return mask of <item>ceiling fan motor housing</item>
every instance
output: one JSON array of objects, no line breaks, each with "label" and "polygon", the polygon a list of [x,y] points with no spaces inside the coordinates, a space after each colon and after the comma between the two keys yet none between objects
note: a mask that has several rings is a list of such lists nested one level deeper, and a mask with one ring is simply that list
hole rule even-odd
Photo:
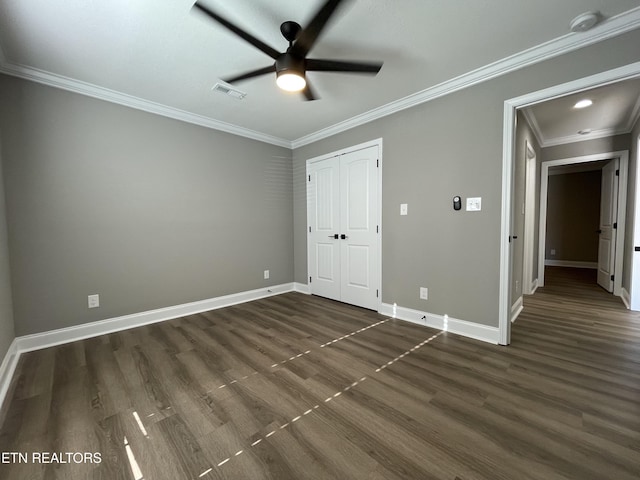
[{"label": "ceiling fan motor housing", "polygon": [[304,78],[305,76],[305,61],[287,52],[282,54],[277,58],[275,63],[277,75],[288,73],[294,73]]}]

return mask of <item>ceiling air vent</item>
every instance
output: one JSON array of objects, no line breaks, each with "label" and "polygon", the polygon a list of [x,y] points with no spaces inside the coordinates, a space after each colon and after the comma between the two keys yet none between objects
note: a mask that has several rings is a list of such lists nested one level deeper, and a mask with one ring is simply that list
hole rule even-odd
[{"label": "ceiling air vent", "polygon": [[224,84],[216,83],[212,88],[212,90],[228,95],[236,99],[240,100],[244,98],[247,94],[246,93],[236,89]]}]

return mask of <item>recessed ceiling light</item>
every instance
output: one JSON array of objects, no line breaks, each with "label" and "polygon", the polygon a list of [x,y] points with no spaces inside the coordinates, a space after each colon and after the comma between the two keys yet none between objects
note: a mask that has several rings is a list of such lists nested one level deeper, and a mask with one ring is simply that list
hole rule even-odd
[{"label": "recessed ceiling light", "polygon": [[585,99],[578,101],[574,106],[574,108],[579,109],[585,108],[591,106],[593,103],[593,101],[589,99]]},{"label": "recessed ceiling light", "polygon": [[581,135],[587,135],[591,133],[592,131],[592,129],[581,129],[583,130],[579,130],[577,133]]},{"label": "recessed ceiling light", "polygon": [[598,12],[587,12],[579,15],[570,22],[570,28],[571,32],[584,32],[589,30],[595,26],[600,20],[600,16]]}]

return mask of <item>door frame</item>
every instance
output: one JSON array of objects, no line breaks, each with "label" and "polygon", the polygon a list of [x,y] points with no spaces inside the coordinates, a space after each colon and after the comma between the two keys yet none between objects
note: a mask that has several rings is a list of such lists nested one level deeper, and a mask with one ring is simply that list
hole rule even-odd
[{"label": "door frame", "polygon": [[549,168],[556,166],[571,165],[619,158],[618,197],[617,221],[618,225],[616,235],[614,272],[614,286],[613,295],[622,296],[623,259],[626,224],[627,189],[628,177],[629,150],[622,151],[601,153],[544,162],[541,165],[540,215],[538,268],[538,286],[543,287],[545,279],[544,273],[546,244],[546,226],[548,203],[547,195],[548,191]]},{"label": "door frame", "polygon": [[[501,183],[502,191],[500,245],[499,302],[498,320],[499,330],[499,344],[509,345],[511,337],[511,324],[510,317],[511,309],[509,291],[512,274],[509,261],[510,251],[509,237],[512,226],[511,215],[514,184],[515,142],[517,109],[529,106],[573,93],[633,78],[640,78],[640,61],[628,65],[565,83],[510,99],[504,101],[503,116],[503,142],[502,179]],[[640,268],[634,268],[631,273],[633,282],[637,285],[640,280]],[[640,238],[634,238],[635,244],[640,246]],[[635,295],[630,291],[632,303]],[[629,201],[635,202],[639,195]]]},{"label": "door frame", "polygon": [[533,279],[534,254],[535,214],[536,179],[537,165],[537,156],[534,149],[528,140],[525,140],[525,199],[524,212],[523,255],[523,268],[522,293],[528,295],[533,294],[538,285],[537,279]]},{"label": "door frame", "polygon": [[640,250],[636,250],[636,246],[640,246],[640,180],[640,133],[636,138],[632,138],[631,142],[635,142],[635,155],[636,161],[635,182],[635,191],[636,193],[634,207],[633,232],[633,248],[631,264],[632,271],[631,274],[631,281],[629,293],[630,297],[628,300],[630,309],[636,311],[640,311]]},{"label": "door frame", "polygon": [[[377,170],[378,176],[377,188],[378,188],[377,222],[379,229],[377,240],[377,251],[378,283],[377,288],[379,292],[377,299],[377,312],[381,311],[383,293],[382,286],[382,234],[383,230],[382,221],[382,179],[383,157],[383,138],[378,138],[373,140],[308,159],[306,161],[305,174],[305,178],[308,178],[311,164],[374,146],[378,146],[378,166]],[[307,205],[306,214],[307,220],[306,224],[307,232],[307,275],[311,270],[311,251],[310,238],[308,234],[311,227],[309,220],[310,194],[310,186],[309,182],[305,180],[306,186],[306,201]],[[312,292],[312,286],[309,284],[309,291]]]}]

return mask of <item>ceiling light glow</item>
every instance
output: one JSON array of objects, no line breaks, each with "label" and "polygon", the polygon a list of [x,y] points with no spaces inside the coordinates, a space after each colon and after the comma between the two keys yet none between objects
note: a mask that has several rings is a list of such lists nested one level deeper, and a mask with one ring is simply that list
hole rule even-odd
[{"label": "ceiling light glow", "polygon": [[294,92],[300,91],[304,89],[306,85],[306,81],[304,77],[298,74],[294,73],[283,73],[279,75],[278,74],[276,82],[279,87],[285,91]]},{"label": "ceiling light glow", "polygon": [[593,103],[593,101],[589,99],[585,99],[578,101],[574,106],[574,108],[579,109],[586,108],[592,105]]}]

